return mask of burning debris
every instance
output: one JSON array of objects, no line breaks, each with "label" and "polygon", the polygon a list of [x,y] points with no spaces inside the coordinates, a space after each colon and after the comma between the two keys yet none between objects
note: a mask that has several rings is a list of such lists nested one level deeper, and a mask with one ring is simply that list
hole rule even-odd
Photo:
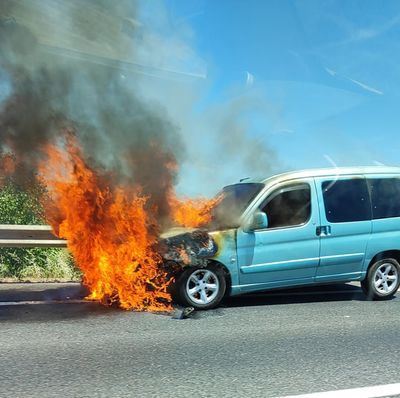
[{"label": "burning debris", "polygon": [[[171,237],[161,241],[160,235],[162,230],[174,224],[197,227],[207,224],[210,220],[210,211],[215,202],[206,200],[184,201],[178,199],[174,191],[179,162],[185,152],[178,129],[168,120],[165,112],[156,105],[146,103],[136,94],[134,81],[127,85],[116,69],[98,63],[50,55],[31,31],[10,16],[19,3],[7,0],[0,8],[0,34],[0,88],[6,87],[5,98],[0,97],[0,153],[2,173],[10,174],[19,183],[27,185],[37,177],[47,188],[48,194],[44,202],[46,217],[59,237],[68,240],[68,246],[83,274],[83,281],[90,291],[89,299],[98,300],[106,304],[116,303],[125,309],[163,311],[171,309],[171,298],[168,288],[174,278],[164,268],[165,258],[183,265],[197,261],[204,263],[205,259],[217,251],[216,243],[203,231],[195,231],[175,238]],[[59,25],[52,35],[62,35],[67,26],[77,28],[71,40],[83,40],[89,45],[94,40],[88,27],[77,23],[76,5],[61,1],[63,13],[51,14]],[[45,16],[53,9],[47,2],[35,1],[36,5]],[[126,2],[119,2],[118,13],[124,15],[121,9]],[[129,6],[125,13],[128,17],[134,10]],[[164,259],[159,245],[166,247]]]},{"label": "burning debris", "polygon": [[179,229],[174,231],[177,234],[167,237],[165,237],[162,243],[160,250],[164,259],[175,262],[182,265],[188,265],[207,266],[207,259],[212,257],[218,252],[218,247],[216,243],[206,231],[202,230],[194,230],[190,232],[181,233],[183,232]]},{"label": "burning debris", "polygon": [[183,308],[177,308],[173,311],[172,315],[172,319],[175,319],[180,320],[189,318],[193,313],[194,312],[194,308],[192,307],[187,307]]}]

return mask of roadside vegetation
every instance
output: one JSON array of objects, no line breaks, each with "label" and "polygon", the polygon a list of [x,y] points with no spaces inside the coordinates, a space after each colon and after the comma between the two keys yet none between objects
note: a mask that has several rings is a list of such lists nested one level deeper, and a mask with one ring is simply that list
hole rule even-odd
[{"label": "roadside vegetation", "polygon": [[[0,280],[7,281],[17,281],[80,280],[80,274],[74,265],[73,258],[66,249],[52,248],[0,248]],[[41,203],[41,199],[45,193],[45,188],[37,184],[32,188],[25,190],[19,187],[11,181],[6,181],[0,190],[0,224],[23,224],[28,225],[41,224],[45,224],[43,209]]]}]

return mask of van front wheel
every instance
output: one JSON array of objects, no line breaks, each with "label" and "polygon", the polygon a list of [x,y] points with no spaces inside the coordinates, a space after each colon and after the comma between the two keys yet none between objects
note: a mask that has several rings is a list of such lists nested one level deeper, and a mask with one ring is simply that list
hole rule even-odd
[{"label": "van front wheel", "polygon": [[215,265],[210,265],[206,268],[196,267],[189,267],[183,272],[176,282],[177,298],[181,305],[194,307],[195,309],[204,310],[210,309],[216,307],[220,302],[224,296],[226,289],[226,282],[223,269]]},{"label": "van front wheel", "polygon": [[361,283],[362,289],[369,299],[376,300],[391,298],[398,290],[400,283],[400,265],[397,260],[390,258],[384,259],[375,262],[369,269],[366,278]]}]

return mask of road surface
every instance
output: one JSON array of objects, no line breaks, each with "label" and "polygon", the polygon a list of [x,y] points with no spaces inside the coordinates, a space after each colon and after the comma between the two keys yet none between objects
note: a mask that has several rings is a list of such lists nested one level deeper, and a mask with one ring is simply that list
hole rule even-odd
[{"label": "road surface", "polygon": [[400,298],[382,302],[367,302],[357,285],[337,285],[234,298],[227,300],[221,308],[212,311],[195,313],[191,319],[173,320],[170,316],[122,311],[103,307],[95,303],[80,302],[85,293],[79,284],[0,284],[0,397],[232,397],[247,396],[274,397],[394,383],[400,383],[399,357],[400,349]]}]

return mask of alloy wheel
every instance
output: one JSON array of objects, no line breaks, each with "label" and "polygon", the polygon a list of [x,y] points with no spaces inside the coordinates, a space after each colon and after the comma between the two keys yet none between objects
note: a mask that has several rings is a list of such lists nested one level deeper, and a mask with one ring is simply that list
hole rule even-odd
[{"label": "alloy wheel", "polygon": [[203,305],[211,303],[217,296],[219,291],[219,281],[217,275],[213,271],[206,269],[197,269],[190,275],[187,281],[186,286],[186,292],[188,296],[194,303]]},{"label": "alloy wheel", "polygon": [[374,276],[374,285],[376,290],[380,293],[386,295],[391,294],[397,285],[398,277],[398,273],[397,269],[393,264],[389,263],[382,263],[377,269]]}]

